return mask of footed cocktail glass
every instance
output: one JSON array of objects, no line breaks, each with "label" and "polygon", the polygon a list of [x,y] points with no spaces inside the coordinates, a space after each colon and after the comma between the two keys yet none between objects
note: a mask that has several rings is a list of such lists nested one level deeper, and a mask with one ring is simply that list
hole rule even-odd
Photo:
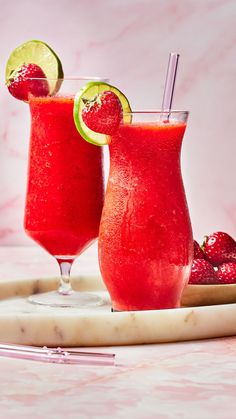
[{"label": "footed cocktail glass", "polygon": [[101,299],[93,294],[73,291],[70,282],[70,270],[73,262],[77,256],[93,243],[97,237],[102,209],[104,194],[103,169],[102,162],[102,149],[94,146],[83,140],[76,129],[73,118],[74,94],[88,81],[101,80],[97,78],[71,78],[57,81],[61,86],[59,91],[55,96],[39,97],[30,96],[29,103],[31,115],[31,129],[28,174],[28,182],[26,198],[24,227],[27,234],[54,257],[60,266],[61,276],[61,283],[58,291],[32,295],[29,300],[34,303],[54,306],[71,307],[88,307],[102,304]]},{"label": "footed cocktail glass", "polygon": [[189,278],[193,254],[193,242],[191,225],[181,173],[180,162],[181,145],[186,127],[188,112],[182,111],[177,111],[161,112],[132,112],[132,123],[121,125],[115,135],[111,137],[109,148],[110,152],[110,170],[99,234],[99,258],[101,273],[112,300],[113,311],[163,309],[179,307],[182,292]]}]

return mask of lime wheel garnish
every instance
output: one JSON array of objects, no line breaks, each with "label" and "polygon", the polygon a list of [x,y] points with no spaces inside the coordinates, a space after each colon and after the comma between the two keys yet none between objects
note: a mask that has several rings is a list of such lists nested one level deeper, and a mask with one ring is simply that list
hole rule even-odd
[{"label": "lime wheel garnish", "polygon": [[74,102],[74,108],[73,112],[74,116],[74,121],[77,129],[80,134],[86,141],[99,146],[110,144],[110,138],[121,123],[131,123],[131,108],[128,100],[124,94],[117,88],[109,84],[102,82],[89,82],[76,94]]},{"label": "lime wheel garnish", "polygon": [[37,76],[37,68],[39,76],[41,71],[41,76],[47,78],[48,88],[48,94],[53,95],[58,91],[61,85],[63,77],[64,76],[61,61],[53,50],[44,42],[37,40],[32,40],[18,46],[11,54],[7,62],[6,69],[6,83],[8,87],[16,80],[18,84],[18,89],[22,88],[23,83],[26,79],[28,70],[28,77],[34,77],[35,73]]}]

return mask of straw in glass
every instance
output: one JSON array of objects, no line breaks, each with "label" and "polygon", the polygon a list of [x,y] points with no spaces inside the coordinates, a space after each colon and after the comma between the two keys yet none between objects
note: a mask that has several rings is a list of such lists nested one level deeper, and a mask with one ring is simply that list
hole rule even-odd
[{"label": "straw in glass", "polygon": [[[162,111],[166,113],[170,113],[172,105],[174,91],[176,78],[177,68],[178,66],[179,54],[175,52],[171,53],[170,52],[169,59],[168,67],[167,71],[165,84],[164,93],[162,105]],[[169,116],[168,114],[167,119]]]}]

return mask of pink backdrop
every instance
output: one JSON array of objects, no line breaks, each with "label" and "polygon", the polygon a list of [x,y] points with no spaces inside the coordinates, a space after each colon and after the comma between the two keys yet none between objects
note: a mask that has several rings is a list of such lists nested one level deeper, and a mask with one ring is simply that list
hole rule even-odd
[{"label": "pink backdrop", "polygon": [[181,53],[174,107],[190,109],[191,115],[183,147],[182,162],[183,174],[195,238],[200,240],[204,234],[223,229],[236,237],[236,195],[235,164],[236,146],[234,124],[235,107],[236,57],[235,53],[236,37],[235,27],[236,15],[236,0],[56,0],[39,0],[35,2],[24,0],[12,3],[0,0],[1,19],[0,24],[1,41],[0,46],[0,101],[1,107],[0,130],[0,245],[33,244],[25,237],[22,227],[29,128],[28,106],[15,100],[8,94],[4,85],[5,64],[9,54],[18,44],[30,39],[40,39],[50,44],[62,59],[66,75],[97,75],[108,76],[112,82],[126,92],[134,109],[157,108],[161,106],[168,52],[177,50]]}]

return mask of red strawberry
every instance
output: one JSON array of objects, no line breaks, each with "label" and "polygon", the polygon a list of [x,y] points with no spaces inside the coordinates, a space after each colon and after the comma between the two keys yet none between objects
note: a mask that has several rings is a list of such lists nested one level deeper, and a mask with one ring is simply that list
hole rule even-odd
[{"label": "red strawberry", "polygon": [[214,266],[218,266],[223,263],[230,262],[236,262],[236,243],[234,239],[226,233],[222,232],[215,232],[207,237],[207,235],[203,244],[203,249],[205,253],[207,260]]},{"label": "red strawberry", "polygon": [[[24,101],[28,101],[30,94],[37,97],[42,96],[47,96],[49,93],[49,88],[47,80],[45,80],[46,77],[43,71],[38,65],[34,64],[24,64],[24,65],[16,69],[11,75],[7,83],[8,89],[11,94],[16,98]],[[42,79],[44,80],[29,80],[32,78]]]},{"label": "red strawberry", "polygon": [[85,100],[85,107],[82,112],[82,117],[85,124],[92,130],[96,132],[101,133],[108,135],[112,135],[117,129],[122,119],[122,106],[120,101],[116,94],[110,91],[104,91],[103,93],[99,94],[92,100]]},{"label": "red strawberry", "polygon": [[195,259],[193,262],[192,269],[190,277],[189,284],[213,284],[218,282],[218,279],[215,271],[212,265],[207,261],[203,259]]},{"label": "red strawberry", "polygon": [[219,266],[217,273],[218,278],[218,282],[224,284],[231,284],[236,283],[236,263],[228,262],[230,263],[225,263]]},{"label": "red strawberry", "polygon": [[205,259],[205,255],[203,251],[197,241],[194,240],[194,259]]}]

